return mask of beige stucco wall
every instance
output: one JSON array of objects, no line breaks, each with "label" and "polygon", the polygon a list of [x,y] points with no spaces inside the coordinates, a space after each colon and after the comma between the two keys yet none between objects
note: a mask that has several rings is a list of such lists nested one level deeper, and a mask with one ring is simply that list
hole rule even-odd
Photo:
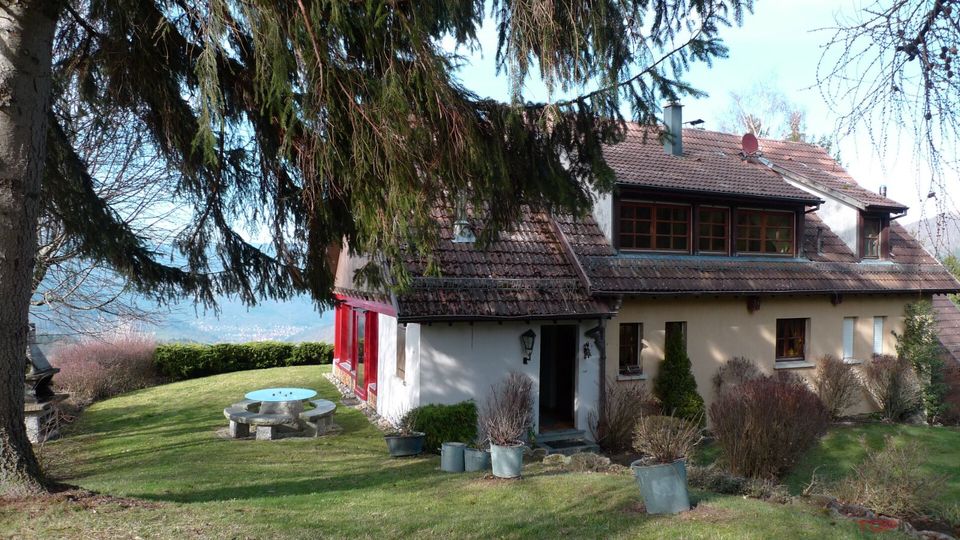
[{"label": "beige stucco wall", "polygon": [[[700,392],[708,407],[713,402],[714,393],[711,380],[719,366],[731,357],[742,356],[752,359],[764,372],[773,373],[775,364],[776,319],[781,318],[809,318],[806,359],[810,361],[828,353],[840,358],[843,354],[842,331],[844,317],[857,317],[854,334],[854,359],[868,360],[873,352],[873,317],[885,316],[883,344],[883,353],[894,354],[896,341],[891,332],[902,332],[904,304],[919,299],[916,295],[881,295],[844,296],[841,303],[833,305],[827,295],[785,298],[781,297],[762,297],[759,310],[749,313],[745,297],[653,298],[626,298],[619,313],[607,326],[607,377],[615,384],[647,384],[652,391],[652,381],[663,358],[666,321],[687,321],[687,349]],[[619,323],[643,323],[643,337],[647,345],[641,354],[645,381],[618,380]],[[812,366],[792,369],[796,373],[812,379],[816,369]],[[864,403],[848,412],[855,413],[871,410],[873,406],[865,396]]]}]

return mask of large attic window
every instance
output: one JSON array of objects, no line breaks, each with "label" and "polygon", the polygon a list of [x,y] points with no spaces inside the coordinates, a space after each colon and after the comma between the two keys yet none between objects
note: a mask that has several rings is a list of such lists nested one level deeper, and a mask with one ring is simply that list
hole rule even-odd
[{"label": "large attic window", "polygon": [[620,203],[619,230],[618,239],[620,249],[635,250],[689,252],[690,226],[689,228],[690,207],[685,205],[632,202],[625,201]]},{"label": "large attic window", "polygon": [[794,212],[762,210],[738,210],[736,220],[736,251],[740,253],[771,255],[781,255],[792,256],[794,252]]}]

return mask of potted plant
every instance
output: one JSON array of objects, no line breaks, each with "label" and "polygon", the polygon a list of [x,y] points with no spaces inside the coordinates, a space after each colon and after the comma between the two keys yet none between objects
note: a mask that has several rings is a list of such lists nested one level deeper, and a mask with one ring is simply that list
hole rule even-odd
[{"label": "potted plant", "polygon": [[651,514],[674,513],[685,511],[690,509],[685,461],[696,444],[703,439],[699,423],[669,416],[645,416],[638,421],[634,434],[634,449],[648,457],[632,462],[631,466],[639,486],[647,512]]},{"label": "potted plant", "polygon": [[473,444],[467,447],[464,451],[464,457],[465,471],[470,472],[485,471],[491,468],[491,459],[489,447],[489,439],[483,432],[482,428],[480,428],[476,439]]},{"label": "potted plant", "polygon": [[416,421],[416,408],[403,415],[398,425],[396,431],[388,433],[384,436],[391,457],[413,456],[422,453],[424,445],[425,433],[417,431],[414,428]]},{"label": "potted plant", "polygon": [[490,443],[493,475],[500,478],[516,478],[521,475],[523,454],[525,447],[525,438],[533,423],[533,382],[529,377],[517,372],[512,372],[497,385],[492,387],[480,418],[480,428]]}]

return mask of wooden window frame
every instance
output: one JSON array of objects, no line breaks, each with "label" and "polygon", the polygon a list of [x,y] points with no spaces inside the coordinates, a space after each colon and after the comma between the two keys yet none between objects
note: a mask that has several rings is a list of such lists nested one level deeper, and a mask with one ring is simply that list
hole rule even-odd
[{"label": "wooden window frame", "polygon": [[[635,322],[629,322],[627,323],[620,323],[619,327],[618,350],[618,374],[626,376],[634,376],[643,374],[642,355],[644,347],[643,342],[643,323]],[[636,343],[636,354],[635,358],[626,358],[627,362],[625,365],[624,332],[624,327],[631,327],[637,330]],[[638,369],[628,369],[635,366]]]},{"label": "wooden window frame", "polygon": [[[808,338],[808,325],[809,319],[805,318],[785,318],[781,319],[776,319],[775,338],[775,361],[780,362],[806,361]],[[800,355],[787,355],[788,351],[795,349],[787,349],[788,342],[797,340],[800,342]],[[786,337],[786,331],[788,324],[794,328],[799,327],[802,334],[798,337]]]},{"label": "wooden window frame", "polygon": [[686,349],[687,343],[687,321],[666,321],[664,324],[664,346],[666,349],[666,345],[669,341],[671,328],[679,328],[683,341],[684,348]]},{"label": "wooden window frame", "polygon": [[[858,254],[861,260],[865,259],[874,260],[883,260],[889,258],[889,218],[882,215],[872,215],[860,213],[858,221]],[[868,221],[876,221],[879,225],[879,229],[877,239],[877,251],[876,255],[866,255],[867,240],[866,235],[866,226]]]},{"label": "wooden window frame", "polygon": [[[710,205],[697,205],[694,213],[695,215],[694,232],[696,253],[700,253],[714,255],[729,255],[731,248],[731,233],[732,229],[731,216],[731,208],[726,206]],[[725,234],[724,239],[724,250],[702,250],[700,243],[702,239],[707,238],[714,239],[719,238],[711,235],[707,236],[700,235],[700,227],[703,223],[700,214],[702,210],[713,211],[721,211],[725,214],[724,219]]]},{"label": "wooden window frame", "polygon": [[[621,251],[637,252],[687,253],[692,253],[693,246],[692,219],[694,206],[690,204],[676,203],[663,203],[630,199],[618,201],[615,219],[617,248]],[[657,220],[656,216],[657,210],[662,208],[683,209],[687,214],[686,224],[687,228],[686,239],[686,249],[668,249],[656,247],[658,235],[656,233]],[[645,207],[650,209],[650,248],[623,247],[623,206]],[[670,233],[669,238],[678,238],[681,236]],[[635,237],[639,235],[634,227],[634,232],[629,234]],[[670,220],[669,223],[681,223],[678,221]]]},{"label": "wooden window frame", "polygon": [[[797,215],[796,211],[775,209],[747,208],[736,208],[736,218],[732,223],[734,231],[731,239],[732,249],[738,254],[790,258],[795,257],[797,253],[798,231]],[[791,249],[790,253],[765,252],[767,240],[767,217],[772,214],[788,215],[791,233]],[[758,214],[762,216],[762,221],[760,227],[760,238],[749,238],[746,240],[760,240],[761,251],[740,251],[738,244],[742,227],[739,223],[739,216],[749,214]]]}]

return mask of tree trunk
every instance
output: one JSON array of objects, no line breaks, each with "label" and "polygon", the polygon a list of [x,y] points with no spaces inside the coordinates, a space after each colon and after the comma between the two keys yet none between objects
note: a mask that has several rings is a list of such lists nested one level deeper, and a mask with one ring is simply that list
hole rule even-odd
[{"label": "tree trunk", "polygon": [[59,0],[3,0],[0,4],[0,142],[0,303],[0,437],[0,496],[17,496],[41,491],[44,484],[40,468],[26,434],[23,409],[28,317],[36,243],[36,231],[41,181],[46,154],[46,139],[50,106],[52,45],[60,4]]}]

